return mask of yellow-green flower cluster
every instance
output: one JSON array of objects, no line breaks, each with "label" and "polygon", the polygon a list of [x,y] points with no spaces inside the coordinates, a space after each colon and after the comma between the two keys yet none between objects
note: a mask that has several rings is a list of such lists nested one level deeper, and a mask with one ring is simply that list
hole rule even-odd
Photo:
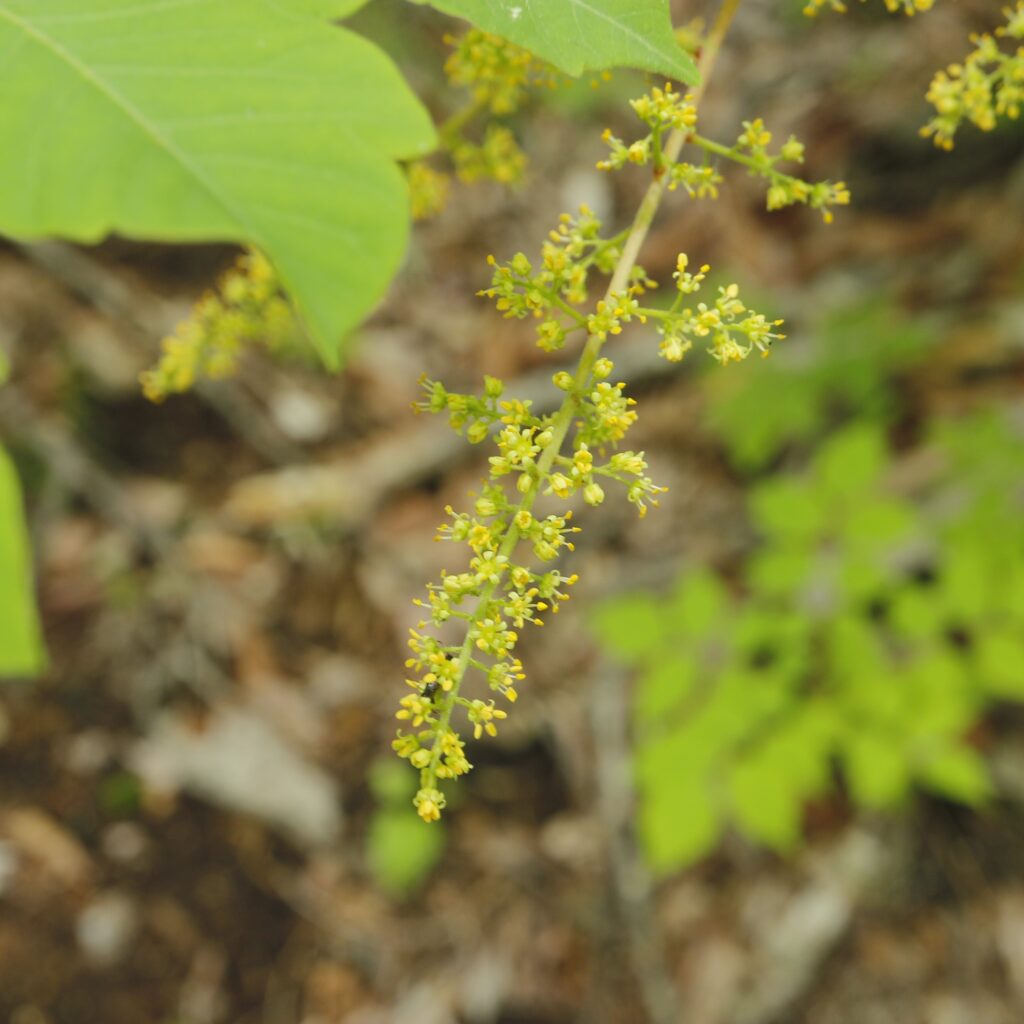
[{"label": "yellow-green flower cluster", "polygon": [[144,395],[158,403],[171,394],[186,391],[201,377],[223,378],[235,372],[240,358],[247,345],[262,344],[275,351],[299,343],[301,330],[274,269],[262,253],[252,250],[241,256],[236,265],[224,275],[215,292],[211,291],[200,299],[189,318],[180,324],[174,334],[162,340],[160,362],[140,376]]},{"label": "yellow-green flower cluster", "polygon": [[[491,286],[477,294],[495,299],[497,308],[507,318],[524,318],[531,315],[540,320],[537,333],[538,346],[549,352],[560,349],[571,332],[591,326],[591,320],[573,307],[586,303],[588,296],[588,277],[591,272],[609,273],[619,258],[622,236],[604,240],[600,235],[601,223],[585,205],[576,217],[565,214],[543,245],[539,266],[535,266],[524,253],[517,253],[508,264],[499,266],[493,259],[488,260],[494,268]],[[631,291],[642,290],[642,271],[631,285]],[[617,333],[609,319],[605,317],[610,333]],[[604,316],[600,307],[597,316]]]},{"label": "yellow-green flower cluster", "polygon": [[[850,194],[844,182],[808,182],[778,170],[776,165],[782,162],[803,162],[804,145],[791,135],[775,154],[768,150],[773,137],[761,119],[743,122],[743,131],[731,148],[702,136],[696,132],[697,114],[691,95],[681,96],[667,85],[664,90],[656,88],[632,104],[637,116],[651,129],[647,135],[628,143],[606,130],[602,137],[612,152],[596,166],[603,170],[617,170],[629,164],[652,165],[656,176],[668,172],[670,190],[681,186],[691,198],[717,198],[722,177],[708,161],[715,157],[733,160],[768,182],[767,208],[773,210],[796,204],[804,204],[821,211],[827,223],[833,219],[831,207],[849,204]],[[705,152],[702,164],[685,161],[667,162],[662,151],[662,134],[674,128],[688,133],[685,141]]]},{"label": "yellow-green flower cluster", "polygon": [[[886,9],[891,13],[903,13],[908,16],[912,16],[918,13],[930,10],[934,4],[934,0],[884,0]],[[847,5],[841,0],[808,0],[802,12],[807,16],[812,17],[826,6],[839,13],[847,13]]]},{"label": "yellow-green flower cluster", "polygon": [[[515,702],[524,673],[514,650],[527,623],[539,625],[564,602],[576,577],[546,566],[574,549],[575,526],[571,508],[536,515],[532,508],[540,494],[568,503],[577,493],[589,506],[603,503],[607,484],[618,482],[641,515],[663,489],[650,480],[643,452],[613,450],[637,417],[623,384],[608,381],[614,367],[608,358],[596,358],[576,376],[560,370],[553,382],[570,400],[575,427],[570,454],[561,454],[556,415],[536,415],[529,402],[505,397],[502,382],[489,376],[480,395],[454,394],[438,381],[425,380],[421,410],[447,414],[451,426],[477,443],[490,438],[496,449],[488,461],[488,476],[469,511],[448,510],[448,520],[438,529],[438,539],[467,547],[465,569],[443,572],[417,603],[426,616],[410,636],[410,693],[403,697],[397,717],[414,731],[400,731],[393,748],[421,772],[421,786],[414,803],[423,820],[436,820],[445,804],[437,780],[456,778],[471,768],[452,718],[460,709],[476,737],[495,734],[506,713],[495,701]],[[491,288],[485,292],[506,316],[549,315],[559,304],[573,316],[568,328],[586,330],[594,340],[616,332],[619,324],[641,316],[636,297],[653,284],[641,270],[633,274],[628,292],[603,300],[589,317],[575,310],[566,296],[579,303],[586,299],[586,272],[595,265],[606,269],[618,244],[600,238],[600,223],[585,207],[577,217],[564,217],[548,239],[537,271],[522,252],[495,269]],[[494,696],[486,700],[461,694],[465,675],[475,673]],[[453,621],[462,623],[467,631],[461,643],[447,643],[442,637]]]},{"label": "yellow-green flower cluster", "polygon": [[658,330],[662,337],[659,353],[669,361],[680,361],[693,346],[695,339],[711,341],[707,351],[722,364],[743,360],[756,350],[766,357],[773,342],[785,336],[773,330],[782,324],[781,320],[770,321],[764,315],[748,309],[739,297],[739,288],[735,283],[719,288],[719,294],[712,305],[700,301],[694,307],[683,306],[685,296],[698,292],[710,267],[704,264],[696,275],[688,270],[688,260],[685,254],[680,254],[674,275],[678,293],[675,303],[668,311],[649,310],[645,312],[661,321]]},{"label": "yellow-green flower cluster", "polygon": [[[421,410],[447,415],[450,425],[474,443],[492,442],[486,477],[468,510],[447,509],[447,521],[438,528],[437,539],[465,547],[461,568],[443,571],[416,603],[424,617],[410,633],[409,692],[401,699],[397,717],[403,724],[392,746],[421,773],[414,804],[423,821],[437,821],[446,803],[439,782],[460,777],[471,769],[456,722],[464,719],[475,737],[494,736],[508,713],[497,702],[515,703],[525,673],[515,651],[524,627],[542,624],[566,599],[576,577],[550,565],[574,550],[573,500],[595,507],[606,501],[606,488],[619,485],[642,517],[664,489],[651,480],[644,452],[617,449],[638,416],[624,383],[613,381],[613,362],[601,354],[603,344],[630,323],[657,320],[665,357],[678,360],[698,337],[721,364],[741,359],[756,349],[766,353],[780,325],[745,307],[734,284],[720,289],[714,302],[685,305],[686,297],[699,291],[709,268],[689,272],[686,255],[678,257],[674,301],[668,310],[644,308],[639,300],[657,285],[639,265],[621,266],[628,231],[607,239],[594,212],[582,206],[577,216],[563,215],[535,262],[520,251],[502,265],[491,256],[492,280],[479,294],[493,300],[503,317],[538,319],[537,344],[547,352],[562,347],[570,333],[579,332],[587,338],[576,371],[558,370],[551,379],[565,397],[556,413],[538,415],[529,401],[507,397],[501,380],[487,376],[481,395],[450,392],[441,382],[424,379]],[[642,160],[613,157],[612,164],[653,161],[662,175],[669,169],[659,146],[662,131],[691,131],[696,122],[693,104],[666,87],[636,101],[633,108],[651,129]],[[769,162],[768,135],[758,121],[745,126],[744,157]],[[587,311],[591,273],[611,274],[614,285]],[[680,176],[677,183],[697,189],[714,187],[718,179]],[[463,692],[468,678],[475,678],[489,697],[469,696]],[[556,507],[540,515],[533,507],[542,496]],[[783,148],[792,159],[795,141]]]},{"label": "yellow-green flower cluster", "polygon": [[485,180],[492,180],[507,185],[517,184],[522,178],[526,164],[526,159],[511,130],[504,126],[491,124],[485,128],[483,140],[478,144],[461,137],[452,140],[450,147],[450,155],[458,178],[465,183],[470,184]]},{"label": "yellow-green flower cluster", "polygon": [[661,142],[666,132],[674,130],[691,132],[695,129],[697,121],[696,107],[691,94],[682,96],[667,83],[664,89],[655,87],[647,94],[630,102],[637,117],[649,127],[650,133],[628,145],[606,129],[601,138],[608,144],[611,151],[607,159],[597,162],[597,168],[603,170],[618,170],[630,163],[643,165],[652,162],[659,173],[663,171],[665,162],[661,150]]},{"label": "yellow-green flower cluster", "polygon": [[445,73],[452,84],[470,89],[475,103],[496,116],[506,116],[517,111],[524,101],[531,84],[552,77],[549,66],[539,61],[529,52],[496,35],[473,28],[458,37],[447,36],[444,41],[454,47],[445,64]]},{"label": "yellow-green flower cluster", "polygon": [[975,48],[963,61],[935,74],[926,97],[936,110],[936,115],[920,130],[923,136],[933,138],[936,145],[947,150],[952,149],[954,136],[963,122],[967,120],[985,132],[994,129],[1000,117],[1018,118],[1024,101],[1024,45],[1019,45],[1011,52],[1002,51],[996,37],[1024,41],[1024,0],[1019,0],[1015,7],[1003,9],[1008,23],[996,29],[995,34],[971,35]]},{"label": "yellow-green flower cluster", "polygon": [[433,168],[426,161],[415,161],[406,167],[406,176],[410,197],[410,209],[413,220],[427,220],[439,214],[446,206],[451,184],[450,176]]},{"label": "yellow-green flower cluster", "polygon": [[[522,627],[528,623],[542,624],[544,614],[556,611],[576,578],[542,566],[574,548],[571,538],[577,531],[570,510],[537,517],[529,507],[540,488],[556,475],[541,468],[541,457],[553,440],[550,417],[535,416],[527,402],[503,399],[501,382],[489,377],[481,396],[453,394],[437,382],[425,381],[425,409],[447,412],[453,425],[478,441],[490,433],[497,451],[489,460],[489,479],[477,496],[471,511],[457,512],[449,506],[448,521],[439,528],[438,539],[467,546],[468,566],[460,572],[443,571],[438,581],[427,586],[427,599],[417,602],[427,616],[410,635],[411,656],[406,664],[415,677],[408,680],[413,691],[402,699],[397,717],[417,731],[397,735],[394,750],[421,771],[421,787],[414,804],[424,821],[436,820],[445,804],[436,781],[455,778],[470,770],[462,739],[452,724],[453,711],[462,709],[476,739],[485,733],[493,737],[506,714],[492,699],[466,698],[458,690],[466,673],[475,671],[495,696],[514,703],[524,673],[514,651]],[[467,635],[462,644],[451,645],[426,631],[429,625],[440,629],[453,619],[466,623]],[[571,493],[571,482],[562,493]]]},{"label": "yellow-green flower cluster", "polygon": [[768,151],[773,137],[761,119],[743,122],[743,130],[729,151],[707,139],[695,140],[705,151],[727,157],[747,167],[752,174],[762,177],[768,182],[766,205],[769,210],[776,210],[795,204],[804,204],[821,211],[826,224],[833,221],[832,206],[849,205],[850,193],[844,182],[824,182],[812,183],[777,170],[778,163],[802,163],[804,158],[804,145],[791,135],[775,154]]},{"label": "yellow-green flower cluster", "polygon": [[722,183],[723,179],[716,169],[707,163],[700,165],[682,161],[673,163],[669,169],[669,189],[673,191],[681,186],[691,198],[700,199],[709,198],[718,199],[718,186]]},{"label": "yellow-green flower cluster", "polygon": [[[527,51],[497,36],[474,28],[458,37],[446,36],[445,42],[454,47],[445,64],[445,71],[452,85],[468,89],[471,95],[467,104],[439,125],[440,150],[446,154],[455,176],[467,184],[489,179],[509,186],[520,183],[525,170],[526,158],[508,127],[493,123],[484,124],[481,135],[467,136],[466,129],[481,117],[506,117],[516,112],[526,99],[530,87],[542,84],[554,84],[554,70]],[[407,168],[413,218],[419,220],[435,216],[446,206],[452,175],[420,160]]]}]

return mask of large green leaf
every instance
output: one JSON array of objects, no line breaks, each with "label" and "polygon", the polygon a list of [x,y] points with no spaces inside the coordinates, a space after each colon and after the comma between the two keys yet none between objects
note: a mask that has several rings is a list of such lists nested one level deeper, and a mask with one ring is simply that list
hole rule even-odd
[{"label": "large green leaf", "polygon": [[341,338],[381,297],[402,256],[408,227],[406,186],[394,159],[422,154],[435,139],[429,118],[386,55],[369,42],[314,15],[340,15],[359,6],[354,0],[13,0],[0,0],[0,232],[17,237],[58,235],[89,243],[109,233],[171,241],[226,240],[249,242],[267,251],[288,285],[325,359],[336,363]]},{"label": "large green leaf", "polygon": [[0,677],[33,675],[43,668],[44,657],[32,590],[28,541],[23,519],[21,495],[17,474],[7,454],[0,447]]},{"label": "large green leaf", "polygon": [[480,28],[497,34],[525,48],[571,75],[613,67],[635,67],[671,77],[691,85],[699,81],[696,65],[675,39],[670,21],[668,0],[429,0],[433,6],[447,13],[465,18]]}]

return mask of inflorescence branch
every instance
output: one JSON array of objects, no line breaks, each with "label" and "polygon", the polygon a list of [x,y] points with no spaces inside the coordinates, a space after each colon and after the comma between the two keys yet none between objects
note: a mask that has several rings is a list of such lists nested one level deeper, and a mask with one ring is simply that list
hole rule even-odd
[{"label": "inflorescence branch", "polygon": [[[676,361],[699,339],[722,364],[743,358],[756,349],[766,354],[780,324],[745,308],[735,284],[723,287],[712,302],[687,303],[701,289],[708,267],[691,273],[685,253],[677,260],[674,300],[668,310],[641,306],[640,297],[657,285],[637,263],[638,252],[666,188],[686,182],[672,169],[684,142],[694,134],[697,103],[738,0],[727,0],[702,53],[702,86],[684,98],[667,86],[635,102],[634,109],[650,130],[646,147],[655,174],[629,230],[603,238],[601,221],[584,206],[575,217],[566,214],[545,242],[537,264],[521,252],[503,265],[492,259],[492,285],[483,291],[505,317],[537,319],[537,343],[547,352],[561,348],[570,334],[582,330],[587,336],[575,371],[555,372],[552,383],[566,395],[559,409],[551,415],[535,415],[530,402],[505,397],[503,382],[488,376],[481,395],[456,394],[437,381],[425,380],[420,410],[447,414],[452,427],[476,444],[492,438],[497,450],[489,459],[489,473],[469,513],[448,508],[448,521],[439,528],[438,539],[465,544],[471,549],[467,570],[441,574],[439,582],[428,584],[426,600],[416,601],[426,614],[410,637],[410,688],[396,715],[403,724],[392,746],[421,773],[414,804],[424,821],[437,821],[446,802],[439,784],[470,771],[464,740],[453,725],[456,709],[462,709],[475,737],[493,735],[507,714],[494,698],[515,702],[524,673],[514,652],[522,627],[540,624],[566,600],[576,577],[548,567],[573,547],[573,509],[539,516],[533,509],[541,495],[567,503],[577,493],[592,507],[605,501],[605,486],[621,486],[642,516],[663,490],[648,475],[644,453],[617,447],[637,417],[623,383],[612,381],[613,363],[600,353],[607,339],[631,322],[657,321],[663,356]],[[611,276],[603,296],[587,313],[590,278],[595,274]],[[475,671],[493,696],[485,699],[463,695],[465,680]],[[453,643],[442,638],[453,620],[464,630]]]}]

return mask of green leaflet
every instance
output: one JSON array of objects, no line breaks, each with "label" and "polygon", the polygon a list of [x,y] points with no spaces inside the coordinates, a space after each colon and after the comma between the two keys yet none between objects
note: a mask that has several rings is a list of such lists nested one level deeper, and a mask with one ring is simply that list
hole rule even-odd
[{"label": "green leaflet", "polygon": [[441,857],[446,843],[446,832],[441,824],[426,829],[416,816],[408,813],[416,786],[411,784],[414,778],[397,760],[381,759],[372,763],[368,776],[369,786],[376,800],[376,806],[368,827],[365,852],[370,871],[378,886],[391,897],[400,899],[412,896],[424,882]]},{"label": "green leaflet", "polygon": [[90,243],[109,233],[171,241],[227,240],[251,243],[267,252],[290,289],[324,359],[336,365],[343,333],[357,323],[382,295],[402,256],[408,229],[407,190],[395,159],[424,154],[435,142],[429,118],[386,55],[369,42],[321,19],[353,11],[356,0],[0,0],[0,232],[17,237],[61,236]]},{"label": "green leaflet", "polygon": [[429,0],[432,6],[446,13],[465,18],[480,28],[497,34],[525,48],[571,75],[613,67],[634,67],[671,77],[692,86],[699,82],[696,64],[674,38],[667,0]]},{"label": "green leaflet", "polygon": [[24,524],[20,487],[16,471],[8,455],[0,447],[0,677],[33,675],[43,669],[45,661],[32,591],[28,539]]}]

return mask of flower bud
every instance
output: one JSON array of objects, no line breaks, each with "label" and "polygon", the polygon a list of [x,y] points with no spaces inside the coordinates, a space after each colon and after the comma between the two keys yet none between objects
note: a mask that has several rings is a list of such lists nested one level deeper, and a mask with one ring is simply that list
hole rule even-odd
[{"label": "flower bud", "polygon": [[475,503],[475,510],[477,514],[483,517],[490,517],[496,515],[498,511],[496,503],[491,499],[487,497],[481,497]]},{"label": "flower bud", "polygon": [[591,506],[598,506],[603,502],[605,495],[603,490],[600,485],[593,481],[585,487],[583,493],[584,500]]}]

